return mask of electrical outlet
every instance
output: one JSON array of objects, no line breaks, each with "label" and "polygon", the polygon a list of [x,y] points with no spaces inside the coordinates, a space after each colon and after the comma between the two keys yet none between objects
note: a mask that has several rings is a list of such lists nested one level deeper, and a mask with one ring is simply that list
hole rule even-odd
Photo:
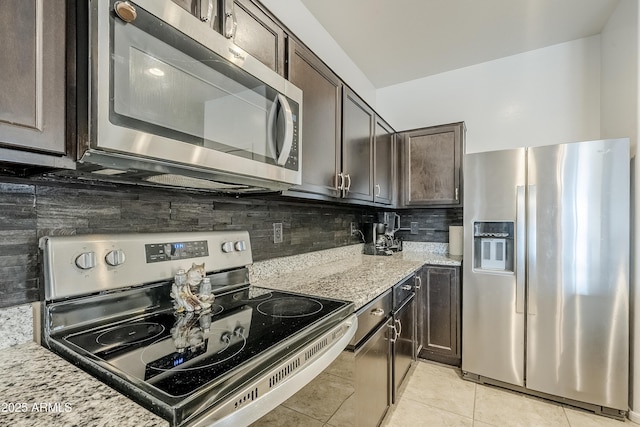
[{"label": "electrical outlet", "polygon": [[410,234],[415,235],[419,234],[419,227],[418,222],[411,222],[410,233]]},{"label": "electrical outlet", "polygon": [[356,222],[351,222],[350,225],[350,235],[353,236],[357,235],[359,231],[359,229]]},{"label": "electrical outlet", "polygon": [[281,243],[283,242],[283,230],[282,223],[273,223],[273,238],[274,244]]}]

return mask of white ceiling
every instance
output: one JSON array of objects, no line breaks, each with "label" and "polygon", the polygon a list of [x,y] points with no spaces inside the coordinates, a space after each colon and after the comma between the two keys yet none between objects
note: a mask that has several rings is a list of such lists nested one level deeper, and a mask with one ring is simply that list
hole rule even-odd
[{"label": "white ceiling", "polygon": [[383,87],[488,61],[600,33],[619,0],[301,0],[303,3],[377,88]]}]

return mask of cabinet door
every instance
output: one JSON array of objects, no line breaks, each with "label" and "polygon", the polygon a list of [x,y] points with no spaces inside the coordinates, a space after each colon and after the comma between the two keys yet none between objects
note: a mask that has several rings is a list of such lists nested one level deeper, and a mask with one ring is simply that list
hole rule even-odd
[{"label": "cabinet door", "polygon": [[420,313],[422,317],[418,323],[423,323],[420,329],[422,346],[420,357],[459,366],[461,361],[460,340],[460,298],[459,267],[444,267],[428,266],[423,271],[422,300]]},{"label": "cabinet door", "polygon": [[340,80],[324,63],[305,47],[291,38],[289,46],[289,80],[303,91],[303,106],[301,140],[302,152],[302,185],[292,188],[296,191],[334,197],[341,197],[338,188],[338,175],[340,171],[341,123],[341,96],[342,84]]},{"label": "cabinet door", "polygon": [[2,11],[0,15],[0,100],[0,146],[28,149],[48,153],[65,154],[65,0],[28,1],[24,0],[2,0]]},{"label": "cabinet door", "polygon": [[393,403],[398,403],[398,391],[408,372],[415,358],[415,316],[415,297],[412,297],[410,301],[408,302],[394,314],[394,321],[397,332],[397,336],[393,345]]},{"label": "cabinet door", "polygon": [[462,206],[462,167],[464,123],[433,127],[406,132],[403,136],[404,143],[403,152],[403,200],[405,206]]},{"label": "cabinet door", "polygon": [[374,203],[391,204],[393,195],[392,190],[392,174],[393,170],[392,167],[394,159],[393,153],[394,133],[393,129],[385,122],[380,118],[376,116],[374,139]]},{"label": "cabinet door", "polygon": [[345,199],[359,200],[373,202],[373,150],[372,150],[374,114],[372,109],[352,91],[345,87],[343,93],[342,149],[342,169],[345,187],[342,194]]},{"label": "cabinet door", "polygon": [[284,76],[285,64],[285,34],[283,28],[278,25],[275,20],[250,0],[223,0],[223,4],[221,32],[228,38],[232,38],[235,44],[278,73]]},{"label": "cabinet door", "polygon": [[220,32],[220,22],[221,18],[218,12],[219,10],[219,0],[170,0],[189,12],[201,21],[206,23],[217,32]]}]

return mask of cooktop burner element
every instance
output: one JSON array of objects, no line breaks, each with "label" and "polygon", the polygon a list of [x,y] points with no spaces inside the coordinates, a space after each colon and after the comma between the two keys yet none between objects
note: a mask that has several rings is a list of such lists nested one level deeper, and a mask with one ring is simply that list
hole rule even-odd
[{"label": "cooktop burner element", "polygon": [[[42,313],[43,343],[54,351],[167,420],[172,427],[248,425],[290,397],[329,365],[349,343],[357,328],[353,303],[251,286],[248,267],[252,262],[248,232],[225,232],[204,232],[47,237],[42,239],[45,282],[45,300]],[[210,307],[176,313],[171,295],[176,272],[192,264],[208,266],[216,270],[203,272],[210,280],[215,298]],[[115,265],[108,260],[126,258],[126,262]]]},{"label": "cooktop burner element", "polygon": [[270,316],[278,318],[291,318],[309,316],[313,315],[323,310],[323,304],[314,299],[303,297],[286,297],[284,298],[280,298],[268,300],[261,303],[257,306],[257,310],[261,313]]},{"label": "cooktop burner element", "polygon": [[104,346],[109,346],[114,345],[125,346],[135,344],[158,337],[164,332],[165,327],[157,323],[142,322],[135,324],[117,326],[100,334],[96,338],[96,342]]}]

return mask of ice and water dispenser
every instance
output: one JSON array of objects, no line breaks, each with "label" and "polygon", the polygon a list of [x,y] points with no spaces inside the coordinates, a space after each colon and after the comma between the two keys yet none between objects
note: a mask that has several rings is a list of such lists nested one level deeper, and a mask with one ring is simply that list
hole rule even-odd
[{"label": "ice and water dispenser", "polygon": [[514,272],[514,256],[515,252],[514,231],[514,222],[474,222],[474,269],[479,270]]}]

